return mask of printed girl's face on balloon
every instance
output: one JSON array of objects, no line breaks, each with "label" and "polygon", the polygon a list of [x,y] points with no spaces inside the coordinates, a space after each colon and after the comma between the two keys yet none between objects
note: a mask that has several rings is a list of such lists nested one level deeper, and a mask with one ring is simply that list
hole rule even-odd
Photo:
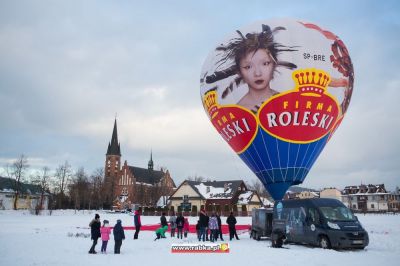
[{"label": "printed girl's face on balloon", "polygon": [[270,55],[266,49],[259,49],[255,51],[248,52],[245,56],[240,59],[240,74],[244,81],[247,85],[248,83],[249,89],[258,90],[269,88],[269,84],[273,77],[273,73],[276,66]]}]

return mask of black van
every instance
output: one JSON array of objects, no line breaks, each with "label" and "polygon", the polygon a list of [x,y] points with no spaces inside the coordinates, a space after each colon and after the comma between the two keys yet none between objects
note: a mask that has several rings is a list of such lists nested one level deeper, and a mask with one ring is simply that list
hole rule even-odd
[{"label": "black van", "polygon": [[343,203],[335,199],[319,198],[313,199],[284,200],[275,202],[273,214],[272,244],[277,247],[281,246],[284,239],[289,242],[310,244],[324,248],[351,248],[364,249],[369,243],[369,239],[368,235],[357,218]]}]

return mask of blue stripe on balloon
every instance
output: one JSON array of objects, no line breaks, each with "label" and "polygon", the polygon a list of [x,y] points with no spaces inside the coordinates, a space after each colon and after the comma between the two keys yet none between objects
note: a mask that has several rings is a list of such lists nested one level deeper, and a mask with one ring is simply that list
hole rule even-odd
[{"label": "blue stripe on balloon", "polygon": [[[281,200],[287,189],[292,185],[301,184],[326,144],[328,140],[328,135],[316,141],[305,144],[291,143],[275,138],[260,128],[254,140],[247,150],[239,155],[240,157],[257,176],[268,190],[275,200]],[[279,182],[283,184],[278,185]]]}]

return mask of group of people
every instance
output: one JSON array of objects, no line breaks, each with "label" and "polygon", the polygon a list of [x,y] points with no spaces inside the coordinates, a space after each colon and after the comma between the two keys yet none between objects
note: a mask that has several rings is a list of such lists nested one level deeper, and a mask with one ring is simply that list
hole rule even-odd
[{"label": "group of people", "polygon": [[[91,240],[93,240],[92,246],[89,251],[89,254],[98,254],[95,250],[95,245],[96,247],[99,237],[102,240],[101,253],[107,253],[107,245],[110,238],[111,231],[111,227],[109,227],[109,220],[103,220],[103,225],[101,225],[100,218],[99,214],[95,214],[95,218],[89,223],[91,230]],[[119,218],[112,230],[115,242],[114,247],[114,254],[120,254],[120,250],[122,245],[122,242],[125,238],[125,234],[124,230],[122,226],[122,222]],[[134,217],[135,229],[134,239],[138,239],[139,234],[141,225],[140,216],[140,211],[135,211]]]},{"label": "group of people", "polygon": [[[224,241],[222,231],[222,224],[221,219],[219,214],[213,212],[210,218],[204,210],[200,210],[199,219],[196,226],[197,237],[199,241],[209,241],[213,242],[218,240],[219,237],[221,241]],[[183,235],[186,238],[189,231],[189,223],[188,219],[182,216],[182,213],[178,213],[178,216],[175,216],[175,213],[172,213],[168,221],[164,213],[163,212],[161,218],[160,216],[161,227],[156,230],[156,240],[162,238],[166,238],[165,234],[168,229],[168,224],[170,227],[170,233],[171,237],[175,237],[175,233],[177,230],[177,238],[183,239]],[[232,211],[225,222],[228,224],[230,239],[231,240],[235,238],[239,240],[236,230],[236,224],[237,222]]]},{"label": "group of people", "polygon": [[[107,226],[109,225],[109,221],[104,219],[102,227],[101,225],[100,218],[99,214],[95,214],[95,218],[91,221],[89,225],[91,229],[91,238],[93,241],[92,245],[89,251],[89,254],[96,254],[95,247],[97,244],[99,237],[102,240],[101,253],[106,253],[108,241],[110,240],[111,228]],[[122,243],[125,238],[125,234],[122,226],[122,222],[119,218],[113,228],[114,242],[115,240],[114,249],[114,254],[120,254],[120,250]]]},{"label": "group of people", "polygon": [[[213,242],[218,240],[219,237],[224,242],[222,231],[222,225],[220,215],[213,212],[210,218],[204,210],[201,210],[198,222],[196,226],[197,236],[199,241],[209,241]],[[231,241],[235,236],[238,241],[239,239],[236,230],[236,224],[237,222],[232,211],[225,222],[228,224],[230,239]]]},{"label": "group of people", "polygon": [[[122,242],[125,238],[125,233],[122,226],[122,222],[119,218],[111,231],[108,220],[103,220],[103,225],[101,225],[99,214],[95,214],[95,218],[90,222],[92,245],[89,251],[89,254],[96,254],[95,247],[100,237],[102,241],[101,253],[107,253],[107,245],[112,231],[115,243],[114,246],[114,254],[120,254]],[[209,241],[213,242],[219,239],[224,242],[222,231],[220,214],[212,213],[210,218],[203,209],[201,210],[196,228],[198,241]],[[170,236],[175,238],[175,232],[177,232],[176,237],[182,239],[187,238],[189,231],[189,220],[180,213],[176,216],[173,212],[167,222],[166,213],[162,213],[160,220],[161,226],[155,231],[156,235],[155,241],[161,238],[166,238],[165,234],[170,227]],[[230,241],[235,237],[239,241],[235,226],[237,222],[232,212],[231,212],[226,221],[229,229]],[[139,234],[141,227],[140,211],[136,210],[134,214],[135,233],[133,239],[138,239]]]},{"label": "group of people", "polygon": [[161,227],[156,230],[156,238],[155,240],[162,238],[166,238],[165,233],[168,229],[168,224],[169,222],[171,237],[175,237],[175,232],[177,232],[177,238],[183,239],[184,236],[186,239],[189,231],[189,223],[188,218],[184,217],[183,217],[182,213],[178,213],[176,217],[174,211],[171,215],[168,222],[167,221],[164,211],[160,217]]}]

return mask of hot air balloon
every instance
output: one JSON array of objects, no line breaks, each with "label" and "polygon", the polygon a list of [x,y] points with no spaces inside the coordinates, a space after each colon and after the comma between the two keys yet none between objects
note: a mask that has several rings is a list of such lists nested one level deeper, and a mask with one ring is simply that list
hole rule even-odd
[{"label": "hot air balloon", "polygon": [[200,91],[204,108],[211,122],[221,136],[260,180],[275,200],[281,200],[290,186],[302,183],[325,146],[341,122],[347,110],[351,98],[354,80],[353,66],[347,49],[341,39],[331,32],[314,24],[287,19],[258,22],[238,30],[226,38],[213,49],[204,63],[200,79]]}]

